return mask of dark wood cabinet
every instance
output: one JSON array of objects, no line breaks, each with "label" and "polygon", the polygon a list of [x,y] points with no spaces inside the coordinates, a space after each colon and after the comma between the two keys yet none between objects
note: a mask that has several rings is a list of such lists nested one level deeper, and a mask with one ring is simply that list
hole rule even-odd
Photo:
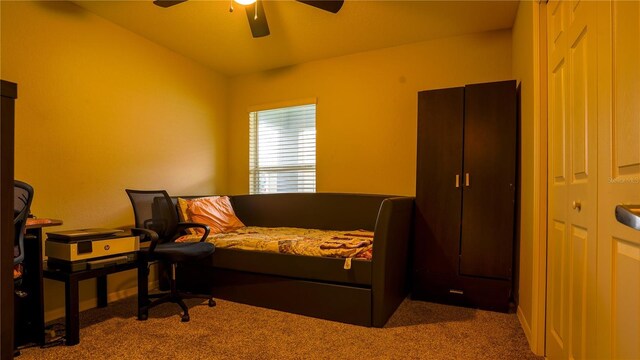
[{"label": "dark wood cabinet", "polygon": [[493,82],[462,87],[419,92],[418,100],[418,139],[414,257],[413,298],[465,305],[507,312],[511,300],[515,213],[517,142],[516,81]]}]

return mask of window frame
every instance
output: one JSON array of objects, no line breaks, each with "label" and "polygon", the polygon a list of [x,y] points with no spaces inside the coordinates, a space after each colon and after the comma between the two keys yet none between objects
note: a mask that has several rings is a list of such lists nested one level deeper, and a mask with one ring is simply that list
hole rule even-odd
[{"label": "window frame", "polygon": [[[303,99],[269,104],[269,105],[256,106],[248,108],[249,130],[249,194],[265,194],[287,192],[314,193],[317,191],[317,102],[315,98]],[[313,105],[313,164],[306,163],[289,165],[259,166],[260,156],[260,144],[259,113],[262,112]],[[313,174],[313,185],[307,189],[297,181],[295,185],[296,191],[287,190],[283,191],[261,191],[259,187],[260,175],[265,173],[280,174],[287,172],[294,172],[299,174],[307,172]],[[308,148],[304,147],[297,147],[295,151],[301,149],[308,150]]]}]

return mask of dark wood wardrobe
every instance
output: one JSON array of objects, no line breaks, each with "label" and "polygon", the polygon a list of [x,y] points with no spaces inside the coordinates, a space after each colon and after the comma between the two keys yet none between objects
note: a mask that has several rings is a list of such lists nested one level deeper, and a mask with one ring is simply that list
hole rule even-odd
[{"label": "dark wood wardrobe", "polygon": [[418,93],[418,132],[413,290],[412,298],[469,306],[498,311],[508,311],[512,297],[512,289],[516,186],[517,136],[516,81],[498,82],[468,85],[463,87],[424,91]]}]

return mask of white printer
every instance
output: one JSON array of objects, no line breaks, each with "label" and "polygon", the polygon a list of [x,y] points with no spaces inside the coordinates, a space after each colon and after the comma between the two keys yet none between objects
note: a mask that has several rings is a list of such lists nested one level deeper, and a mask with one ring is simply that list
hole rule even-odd
[{"label": "white printer", "polygon": [[109,265],[127,262],[135,259],[135,254],[140,249],[139,238],[121,230],[115,229],[89,228],[47,233],[47,239],[45,243],[45,254],[48,258],[48,266],[52,268],[58,268],[70,271],[75,271],[103,267]]}]

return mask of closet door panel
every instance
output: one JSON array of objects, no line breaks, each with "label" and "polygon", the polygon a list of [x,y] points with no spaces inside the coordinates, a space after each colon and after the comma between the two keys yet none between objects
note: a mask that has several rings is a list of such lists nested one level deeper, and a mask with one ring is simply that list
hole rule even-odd
[{"label": "closet door panel", "polygon": [[465,89],[464,165],[465,183],[463,192],[461,249],[460,250],[460,274],[500,279],[511,279],[512,269],[514,229],[514,209],[516,165],[516,81],[503,82],[469,85]]},{"label": "closet door panel", "polygon": [[[461,215],[461,183],[463,136],[464,96],[464,87],[419,92],[418,105],[419,118],[418,125],[418,141],[415,234],[415,248],[414,261],[416,273],[415,290],[419,293],[442,282],[449,283],[457,279]],[[456,185],[456,175],[459,179]]]}]

